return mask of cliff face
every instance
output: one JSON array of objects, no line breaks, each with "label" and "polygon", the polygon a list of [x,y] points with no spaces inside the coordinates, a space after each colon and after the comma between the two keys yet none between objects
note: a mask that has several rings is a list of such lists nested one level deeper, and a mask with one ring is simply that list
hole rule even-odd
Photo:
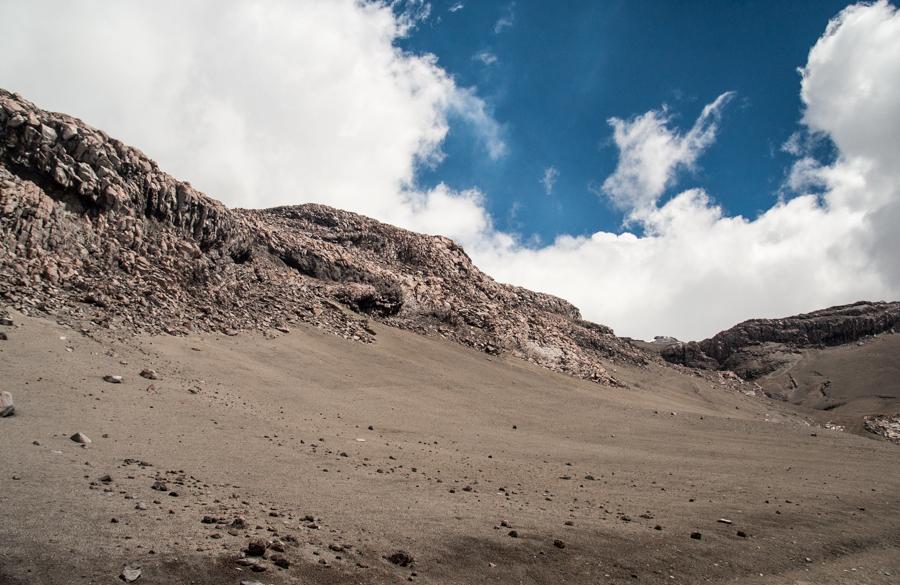
[{"label": "cliff face", "polygon": [[361,342],[374,340],[367,319],[443,337],[492,353],[507,352],[551,369],[608,384],[618,383],[606,368],[611,363],[646,364],[647,355],[603,326],[583,321],[577,309],[563,299],[496,282],[478,270],[460,247],[448,239],[412,233],[351,213],[313,204],[262,210],[232,210],[168,175],[142,153],[69,116],[43,111],[16,95],[0,90],[0,303],[26,310],[53,313],[62,321],[94,327],[177,334],[198,331],[236,332],[242,329],[282,328],[301,321]]},{"label": "cliff face", "polygon": [[757,319],[746,321],[701,342],[675,343],[662,350],[662,357],[670,362],[703,369],[725,369],[734,371],[744,379],[752,380],[773,372],[785,363],[784,355],[793,350],[841,345],[855,342],[864,337],[890,332],[900,332],[900,303],[872,302],[861,302],[849,305],[840,306],[782,319]]}]

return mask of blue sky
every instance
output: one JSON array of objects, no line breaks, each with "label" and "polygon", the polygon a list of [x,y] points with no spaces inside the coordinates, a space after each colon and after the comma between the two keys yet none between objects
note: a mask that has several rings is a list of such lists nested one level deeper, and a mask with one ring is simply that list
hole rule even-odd
[{"label": "blue sky", "polygon": [[[794,159],[780,147],[797,128],[801,113],[798,68],[804,65],[811,47],[846,2],[822,1],[761,2],[567,1],[564,9],[550,9],[545,1],[519,0],[515,2],[433,1],[431,15],[398,44],[407,51],[435,53],[439,64],[463,87],[475,86],[503,127],[508,154],[495,161],[484,155],[467,124],[455,120],[444,144],[445,160],[433,168],[421,167],[418,180],[427,186],[442,181],[458,189],[477,187],[487,194],[486,205],[499,229],[518,232],[528,241],[535,236],[545,243],[560,234],[589,234],[598,230],[620,231],[623,217],[607,200],[588,190],[613,172],[618,156],[607,120],[612,116],[626,118],[667,105],[675,127],[689,128],[705,105],[725,91],[736,91],[736,98],[726,107],[715,144],[703,154],[695,171],[685,174],[668,193],[695,186],[704,187],[729,214],[753,217],[771,207]],[[539,181],[550,165],[559,172],[550,196]],[[511,24],[497,27],[503,18]]]}]

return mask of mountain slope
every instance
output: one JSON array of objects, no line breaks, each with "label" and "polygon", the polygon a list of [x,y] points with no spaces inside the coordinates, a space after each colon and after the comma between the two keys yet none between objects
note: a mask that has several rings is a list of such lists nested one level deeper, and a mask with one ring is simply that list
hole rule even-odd
[{"label": "mountain slope", "polygon": [[744,379],[756,382],[769,396],[811,409],[829,412],[827,418],[859,432],[863,430],[863,417],[871,415],[891,415],[900,412],[900,334],[900,303],[861,302],[781,319],[758,319],[747,321],[701,342],[671,343],[662,347],[661,354],[666,361],[701,369],[732,370]]},{"label": "mountain slope", "polygon": [[490,353],[506,352],[557,371],[606,384],[619,384],[609,369],[616,364],[646,364],[648,356],[604,326],[582,320],[577,309],[562,299],[495,282],[476,268],[462,249],[447,238],[420,235],[317,204],[257,211],[230,209],[163,172],[142,153],[69,116],[43,111],[15,94],[0,90],[0,300],[27,311],[44,311],[88,329],[98,326],[153,332],[225,331],[284,327],[303,321],[355,340],[371,341],[369,318],[419,332],[440,335]]}]

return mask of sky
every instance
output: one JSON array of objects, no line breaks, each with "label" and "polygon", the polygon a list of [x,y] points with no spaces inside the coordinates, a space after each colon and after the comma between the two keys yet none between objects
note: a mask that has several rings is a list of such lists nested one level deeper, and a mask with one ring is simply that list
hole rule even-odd
[{"label": "sky", "polygon": [[17,23],[0,37],[0,84],[48,109],[70,113],[145,151],[165,169],[233,207],[254,207],[319,202],[359,212],[418,232],[447,235],[462,244],[478,266],[496,279],[561,296],[580,308],[585,318],[612,326],[618,334],[647,339],[659,334],[699,340],[748,318],[784,316],[857,300],[900,300],[900,98],[900,15],[889,1],[853,5],[847,2],[575,1],[565,3],[398,0],[390,3],[346,0],[118,1],[0,0],[0,19]]}]

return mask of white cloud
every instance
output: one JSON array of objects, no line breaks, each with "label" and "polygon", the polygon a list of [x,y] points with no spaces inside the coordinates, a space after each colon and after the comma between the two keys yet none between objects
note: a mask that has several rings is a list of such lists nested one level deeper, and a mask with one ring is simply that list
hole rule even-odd
[{"label": "white cloud", "polygon": [[602,184],[602,192],[608,196],[616,206],[628,212],[635,218],[647,213],[657,202],[665,189],[673,183],[677,171],[682,168],[692,168],[700,154],[714,141],[723,107],[733,96],[734,92],[726,92],[704,108],[701,114],[689,131],[681,134],[669,127],[670,117],[667,109],[654,110],[628,120],[613,117],[608,120],[614,131],[614,141],[620,152],[617,168]]},{"label": "white cloud", "polygon": [[482,50],[477,53],[473,56],[473,59],[479,61],[486,66],[490,66],[494,65],[498,62],[498,58],[495,54],[490,51],[486,50]]},{"label": "white cloud", "polygon": [[454,13],[460,11],[464,8],[464,4],[461,2],[457,2],[448,8],[448,12]]},{"label": "white cloud", "polygon": [[642,234],[598,232],[587,237],[561,236],[545,247],[496,229],[479,190],[456,191],[443,184],[427,191],[414,184],[418,166],[439,163],[450,122],[459,119],[475,128],[481,148],[495,160],[508,153],[504,128],[473,88],[459,88],[432,56],[404,53],[395,46],[422,12],[399,11],[386,4],[340,0],[200,2],[0,1],[2,21],[16,23],[0,36],[0,86],[19,91],[44,107],[72,113],[147,152],[167,170],[231,205],[255,207],[317,200],[428,233],[442,233],[462,242],[478,264],[498,279],[557,294],[578,304],[587,318],[614,326],[619,334],[643,337],[669,333],[685,339],[705,337],[748,317],[784,315],[863,298],[900,298],[900,47],[900,17],[888,3],[852,6],[839,15],[812,49],[802,74],[803,134],[833,140],[839,156],[830,164],[814,160],[804,138],[791,143],[798,158],[780,200],[758,218],[729,217],[703,189],[692,188],[663,201],[682,170],[689,170],[714,139],[727,93],[708,106],[688,131],[674,130],[667,109],[611,122],[621,157],[616,171],[603,184],[604,193],[618,203]]},{"label": "white cloud", "polygon": [[515,20],[515,2],[511,2],[504,7],[502,16],[495,22],[494,29],[494,34],[499,34],[508,29],[513,27]]},{"label": "white cloud", "polygon": [[[458,87],[432,56],[406,53],[397,48],[395,42],[430,11],[428,3],[417,0],[389,5],[348,0],[274,0],[263,4],[249,0],[180,2],[50,1],[19,2],[0,0],[0,21],[17,24],[0,37],[0,86],[20,92],[43,107],[74,114],[127,142],[139,146],[167,170],[233,206],[259,207],[315,201],[350,209],[410,227],[437,229],[429,210],[456,200],[466,214],[472,207],[471,193],[455,194],[445,187],[426,194],[414,185],[416,165],[440,162],[450,118],[472,125],[486,154],[495,160],[507,152],[502,129],[474,88]],[[440,232],[467,233],[470,227],[446,224]]]},{"label": "white cloud", "polygon": [[552,195],[555,184],[559,176],[559,171],[552,165],[544,169],[542,177],[540,181],[544,188],[545,192],[548,196]]}]

